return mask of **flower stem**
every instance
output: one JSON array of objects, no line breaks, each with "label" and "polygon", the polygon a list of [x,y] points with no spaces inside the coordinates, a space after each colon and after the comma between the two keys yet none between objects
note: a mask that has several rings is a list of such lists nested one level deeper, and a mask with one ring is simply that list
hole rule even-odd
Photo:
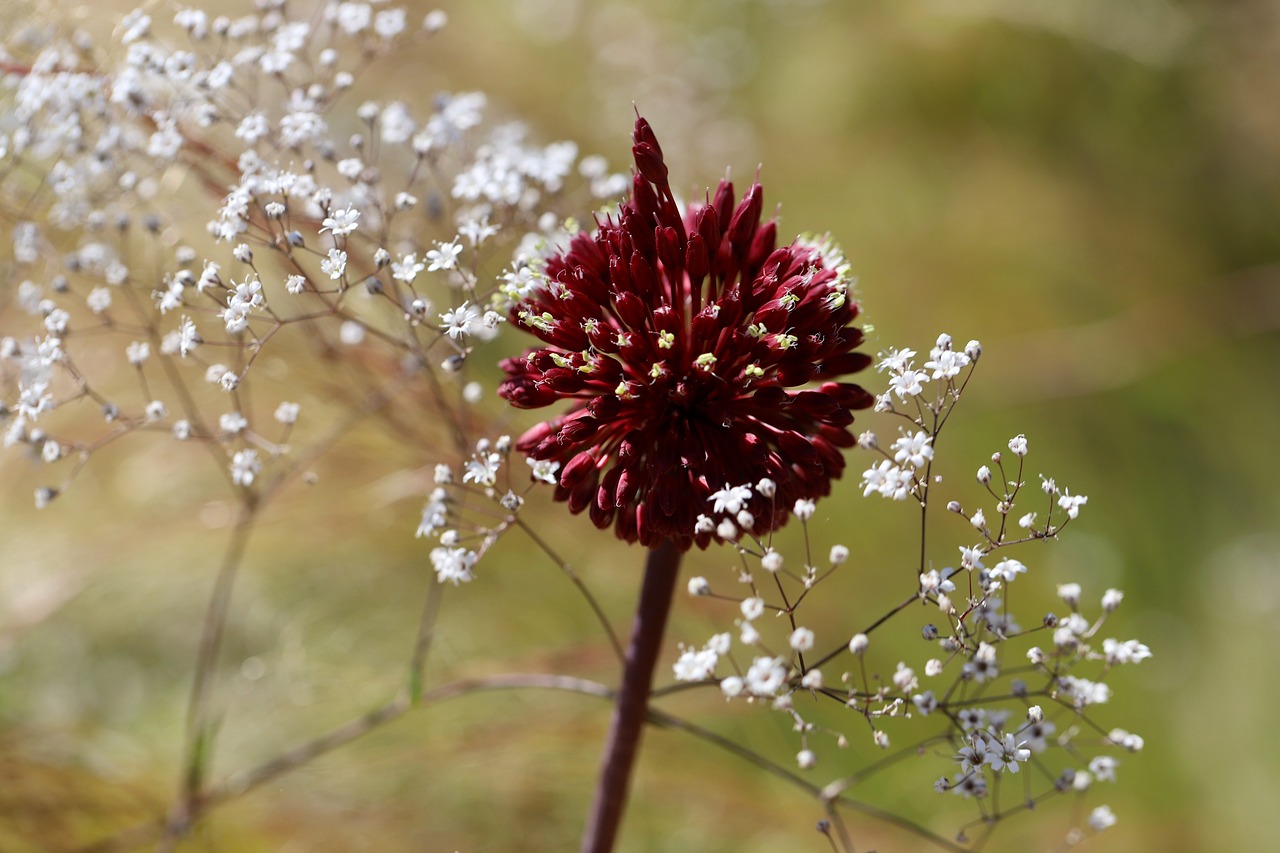
[{"label": "flower stem", "polygon": [[593,804],[582,840],[581,853],[608,853],[613,849],[627,801],[630,778],[646,717],[654,669],[660,649],[683,553],[670,540],[665,542],[649,551],[632,633],[626,655],[622,682],[617,697]]}]

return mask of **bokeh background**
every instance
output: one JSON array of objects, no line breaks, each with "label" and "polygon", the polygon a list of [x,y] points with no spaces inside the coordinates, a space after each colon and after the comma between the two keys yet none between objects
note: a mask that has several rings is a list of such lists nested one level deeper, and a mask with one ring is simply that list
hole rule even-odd
[{"label": "bokeh background", "polygon": [[[1122,759],[1119,785],[1100,794],[1121,818],[1090,850],[1268,850],[1280,831],[1273,800],[1280,788],[1273,650],[1280,645],[1280,506],[1275,428],[1280,421],[1280,11],[1264,0],[1169,2],[1162,0],[908,0],[874,4],[811,0],[478,0],[437,4],[451,15],[447,34],[382,71],[386,100],[477,88],[544,140],[567,138],[625,164],[634,103],[658,130],[677,186],[698,194],[729,166],[741,183],[762,167],[767,205],[781,205],[781,233],[831,232],[857,270],[873,349],[906,344],[926,350],[939,330],[984,341],[987,353],[940,454],[958,483],[1015,432],[1031,437],[1034,466],[1091,499],[1064,541],[1026,558],[1042,587],[1078,579],[1093,596],[1114,585],[1129,594],[1111,632],[1149,643],[1156,657],[1115,677],[1116,698],[1099,719],[1143,734],[1147,750]],[[173,788],[198,623],[226,533],[229,508],[138,440],[102,455],[55,506],[38,514],[29,506],[38,471],[15,454],[0,456],[0,789],[0,850],[67,850],[162,812]],[[214,775],[254,763],[374,706],[399,686],[430,566],[413,536],[422,479],[383,473],[421,470],[432,449],[398,447],[374,431],[343,446],[313,489],[299,488],[272,510],[253,542],[235,602],[221,690],[226,706]],[[468,697],[414,714],[219,811],[184,850],[572,850],[593,780],[608,709],[584,697],[511,692]],[[680,734],[650,732],[626,829],[626,850],[822,850],[817,809],[794,790]],[[477,583],[446,595],[432,678],[511,671],[565,671],[611,680],[607,645],[557,569],[514,540],[497,550]],[[841,634],[897,595],[912,553],[911,512],[863,500],[849,481],[820,510],[819,547],[842,541],[855,552],[847,577],[816,610],[812,627]],[[640,557],[554,507],[533,508],[536,518],[622,626],[635,593]],[[796,747],[784,719],[690,695],[667,706],[788,762]],[[1048,849],[1067,822],[1061,805],[1007,825],[989,849]],[[732,620],[728,606],[680,600],[669,639],[697,642]],[[887,781],[879,801],[907,814],[929,815],[931,777]],[[853,816],[857,849],[923,850],[915,840]],[[53,10],[93,24],[107,7],[53,3]],[[719,576],[727,556],[699,555],[687,571]],[[938,535],[938,561],[950,560],[954,543]]]}]

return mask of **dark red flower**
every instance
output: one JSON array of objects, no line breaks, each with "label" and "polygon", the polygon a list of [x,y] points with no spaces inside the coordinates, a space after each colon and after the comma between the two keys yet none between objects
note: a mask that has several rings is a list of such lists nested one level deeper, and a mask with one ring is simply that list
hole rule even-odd
[{"label": "dark red flower", "polygon": [[841,449],[854,445],[851,410],[870,406],[873,398],[859,386],[832,380],[867,367],[870,357],[853,351],[862,340],[861,331],[848,325],[858,313],[842,258],[831,247],[803,239],[776,249],[776,222],[761,223],[762,189],[756,181],[736,205],[732,185],[724,180],[708,203],[693,206],[682,216],[669,187],[662,151],[647,121],[637,117],[632,146],[636,169],[631,197],[592,234],[578,233],[567,251],[548,260],[542,285],[511,310],[511,320],[547,344],[501,364],[507,375],[498,392],[518,408],[539,408],[567,398],[576,401],[570,411],[526,432],[516,446],[533,458],[561,463],[556,494],[575,513],[587,510],[597,527],[615,526],[618,537],[652,547],[669,538],[683,550],[711,542],[716,519],[699,523],[699,516],[724,515],[725,501],[708,501],[713,492],[770,479],[775,488],[754,489],[739,511],[731,500],[729,518],[752,533],[761,534],[784,524],[796,500],[825,496],[845,465]]}]

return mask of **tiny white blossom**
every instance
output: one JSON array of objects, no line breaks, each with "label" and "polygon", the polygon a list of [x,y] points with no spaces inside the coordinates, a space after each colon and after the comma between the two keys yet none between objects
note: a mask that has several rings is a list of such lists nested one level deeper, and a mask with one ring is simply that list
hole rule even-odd
[{"label": "tiny white blossom", "polygon": [[695,576],[689,580],[687,585],[688,593],[692,596],[705,596],[710,594],[710,585],[706,578],[701,576]]},{"label": "tiny white blossom", "polygon": [[1011,452],[1018,457],[1024,457],[1028,451],[1028,443],[1025,435],[1019,434],[1009,441],[1008,445]]},{"label": "tiny white blossom", "polygon": [[341,278],[346,271],[347,257],[347,252],[331,247],[328,251],[328,257],[320,262],[321,270],[328,275],[331,280],[336,280]]},{"label": "tiny white blossom", "polygon": [[760,617],[763,613],[766,605],[761,597],[750,597],[741,601],[740,608],[741,612],[745,619],[750,620],[754,620]]},{"label": "tiny white blossom", "polygon": [[1083,495],[1078,495],[1072,496],[1069,492],[1064,490],[1063,494],[1058,501],[1058,505],[1062,508],[1066,510],[1069,518],[1074,519],[1078,517],[1081,506],[1085,505],[1088,501],[1088,497]]},{"label": "tiny white blossom", "polygon": [[544,460],[536,460],[532,458],[526,458],[526,462],[531,466],[531,473],[532,479],[549,484],[554,485],[558,483],[557,473],[560,466],[559,462]]},{"label": "tiny white blossom", "polygon": [[1027,571],[1026,566],[1016,559],[1007,559],[1000,560],[990,571],[990,576],[998,580],[1008,583],[1016,579],[1017,575]]},{"label": "tiny white blossom", "polygon": [[929,376],[924,371],[912,370],[907,370],[891,377],[889,383],[889,389],[901,399],[907,399],[923,392],[923,383],[929,381]]},{"label": "tiny white blossom", "polygon": [[441,320],[444,324],[446,333],[452,340],[457,340],[466,335],[472,334],[477,330],[481,316],[481,309],[464,301],[461,305],[440,315]]},{"label": "tiny white blossom", "polygon": [[300,408],[299,403],[284,401],[279,404],[274,413],[274,419],[281,424],[290,425],[296,423]]},{"label": "tiny white blossom", "polygon": [[711,494],[706,500],[713,503],[712,512],[717,513],[726,513],[735,515],[744,508],[746,503],[752,496],[752,488],[746,485],[732,486],[726,484],[723,488]]},{"label": "tiny white blossom", "polygon": [[322,233],[327,230],[332,232],[334,236],[342,236],[353,232],[358,226],[358,221],[361,212],[353,207],[348,207],[341,209],[335,210],[323,220],[323,226],[320,230]]},{"label": "tiny white blossom", "polygon": [[430,559],[437,576],[438,581],[442,583],[448,581],[455,585],[473,580],[472,570],[479,556],[474,552],[461,547],[452,548],[448,547],[437,547],[430,552]]},{"label": "tiny white blossom", "polygon": [[753,694],[761,696],[774,696],[786,683],[787,671],[784,658],[758,657],[754,660],[745,677],[746,686]]},{"label": "tiny white blossom", "polygon": [[1089,827],[1096,832],[1101,832],[1115,825],[1117,819],[1110,807],[1106,805],[1100,805],[1092,810],[1088,819]]},{"label": "tiny white blossom", "polygon": [[426,258],[430,262],[427,271],[432,272],[443,269],[447,270],[456,268],[458,257],[462,249],[461,243],[454,241],[437,244],[438,248],[429,250],[426,254]]},{"label": "tiny white blossom", "polygon": [[1103,652],[1108,663],[1113,665],[1134,663],[1138,663],[1152,656],[1149,647],[1135,639],[1121,642],[1112,638],[1104,639]]},{"label": "tiny white blossom", "polygon": [[238,486],[250,486],[262,468],[255,449],[244,449],[236,452],[233,456],[230,468],[233,483]]},{"label": "tiny white blossom", "polygon": [[1089,765],[1089,770],[1098,781],[1111,782],[1116,782],[1115,771],[1119,763],[1118,760],[1110,756],[1099,755],[1090,760]]},{"label": "tiny white blossom", "polygon": [[678,681],[702,681],[712,677],[718,661],[718,654],[710,648],[697,649],[685,648],[673,668],[673,676]]},{"label": "tiny white blossom", "polygon": [[895,373],[900,373],[907,370],[911,364],[911,360],[916,354],[914,350],[905,349],[892,349],[878,354],[877,370],[881,372],[888,371]]},{"label": "tiny white blossom", "polygon": [[932,437],[924,431],[918,431],[912,434],[902,429],[901,437],[892,444],[891,449],[894,453],[894,462],[909,464],[916,468],[920,468],[933,459],[934,450],[931,445]]},{"label": "tiny white blossom", "polygon": [[815,639],[813,630],[803,627],[798,627],[791,634],[789,640],[789,644],[792,649],[801,652],[807,651],[813,648]]},{"label": "tiny white blossom", "polygon": [[479,453],[466,463],[462,482],[474,482],[481,485],[490,486],[495,485],[502,458],[500,454],[491,452],[486,454]]}]

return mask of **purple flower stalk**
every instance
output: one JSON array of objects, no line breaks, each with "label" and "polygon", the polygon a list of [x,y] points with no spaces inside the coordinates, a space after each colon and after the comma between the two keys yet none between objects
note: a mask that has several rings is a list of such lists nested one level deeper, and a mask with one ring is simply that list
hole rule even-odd
[{"label": "purple flower stalk", "polygon": [[[669,185],[661,148],[647,121],[638,116],[633,135],[634,175],[631,197],[592,234],[578,233],[567,251],[547,260],[544,284],[511,309],[511,319],[546,344],[501,364],[507,375],[498,392],[518,408],[541,408],[569,398],[571,410],[526,432],[516,446],[532,458],[560,465],[555,496],[576,513],[586,510],[595,524],[650,549],[597,789],[581,847],[587,853],[612,851],[622,819],[682,552],[720,537],[764,534],[784,524],[796,502],[826,495],[846,465],[840,449],[855,445],[851,410],[871,406],[874,398],[859,386],[836,380],[866,367],[872,359],[856,351],[863,334],[849,325],[858,313],[843,260],[833,247],[801,239],[776,249],[776,223],[761,222],[762,190],[756,181],[737,204],[729,181],[721,181],[713,198],[682,213]],[[732,515],[716,525],[707,515],[727,511]]]}]

